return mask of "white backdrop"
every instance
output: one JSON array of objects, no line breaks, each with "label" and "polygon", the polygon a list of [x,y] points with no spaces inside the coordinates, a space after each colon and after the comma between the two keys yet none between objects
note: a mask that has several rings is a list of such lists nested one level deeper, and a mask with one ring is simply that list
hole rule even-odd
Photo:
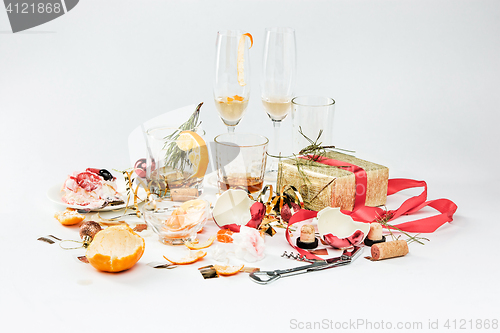
[{"label": "white backdrop", "polygon": [[[499,319],[499,274],[496,241],[498,234],[498,162],[500,86],[500,1],[167,1],[109,1],[84,0],[65,16],[24,32],[12,34],[6,12],[0,8],[0,154],[4,182],[0,194],[2,209],[0,244],[0,321],[12,331],[83,331],[93,327],[96,331],[171,330],[186,331],[208,325],[207,331],[234,329],[240,331],[294,331],[290,321],[350,320],[421,321],[426,329],[429,321]],[[392,177],[405,177],[428,181],[430,199],[448,197],[459,206],[454,222],[427,236],[432,240],[426,246],[413,246],[409,257],[382,263],[361,262],[347,268],[286,279],[266,287],[253,284],[242,276],[215,282],[182,276],[182,272],[154,274],[145,266],[120,275],[101,274],[76,263],[68,253],[35,241],[40,236],[50,233],[73,238],[76,229],[63,228],[51,217],[58,208],[47,199],[44,192],[71,172],[89,167],[128,168],[127,136],[137,125],[166,111],[203,101],[202,119],[209,138],[226,131],[215,110],[212,93],[216,30],[242,28],[253,34],[255,42],[251,51],[252,93],[248,111],[237,129],[272,136],[272,125],[260,104],[259,83],[264,31],[267,26],[289,26],[296,29],[298,57],[298,84],[295,93],[325,95],[336,99],[334,135],[335,145],[357,151],[357,156],[388,166]],[[285,120],[282,127],[283,151],[291,134],[290,119]],[[311,307],[299,300],[308,292],[317,304]],[[261,266],[268,269],[284,260],[272,257]],[[90,319],[81,318],[86,312],[93,313]],[[178,290],[187,290],[183,298]]]}]

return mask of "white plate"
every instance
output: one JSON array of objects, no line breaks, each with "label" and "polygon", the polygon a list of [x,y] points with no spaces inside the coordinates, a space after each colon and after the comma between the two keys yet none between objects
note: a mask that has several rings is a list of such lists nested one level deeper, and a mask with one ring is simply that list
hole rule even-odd
[{"label": "white plate", "polygon": [[[79,209],[89,209],[89,206],[74,205],[70,205],[62,201],[63,192],[61,189],[64,183],[60,183],[53,186],[48,189],[47,193],[47,197],[54,203],[59,204],[68,208]],[[120,175],[116,177],[117,187],[118,192],[124,196],[125,196],[126,192],[125,180]],[[120,205],[114,205],[106,206],[102,208],[90,208],[91,211],[105,211],[116,210],[121,209],[127,206],[125,203]],[[142,192],[145,194],[144,189],[140,188],[138,194],[141,199],[143,197],[139,194]],[[134,203],[132,197],[128,206],[132,206]]]}]

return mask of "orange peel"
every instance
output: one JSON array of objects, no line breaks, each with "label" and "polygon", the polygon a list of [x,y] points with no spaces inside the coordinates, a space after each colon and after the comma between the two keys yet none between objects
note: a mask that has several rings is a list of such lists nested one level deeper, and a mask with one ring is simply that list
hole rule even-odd
[{"label": "orange peel", "polygon": [[207,248],[213,244],[213,243],[216,238],[216,236],[211,236],[208,240],[203,243],[199,243],[197,244],[198,241],[197,240],[192,242],[185,242],[184,245],[190,249],[193,250],[198,250],[202,249]]},{"label": "orange peel", "polygon": [[232,235],[233,233],[231,230],[227,229],[220,229],[217,233],[217,241],[218,241],[222,243],[232,243],[233,241]]},{"label": "orange peel", "polygon": [[237,79],[240,86],[244,86],[246,85],[244,75],[244,61],[245,63],[244,54],[245,40],[247,36],[250,40],[251,44],[250,49],[253,45],[253,38],[251,34],[250,33],[246,33],[241,36],[238,44],[237,57]]},{"label": "orange peel", "polygon": [[66,226],[73,225],[77,224],[81,222],[85,219],[85,215],[79,214],[76,210],[69,208],[68,208],[64,211],[55,213],[54,216],[61,224]]},{"label": "orange peel", "polygon": [[192,252],[186,257],[183,258],[176,261],[170,259],[163,255],[164,259],[165,259],[173,264],[178,265],[184,265],[193,263],[201,259],[207,255],[207,252],[201,250],[194,253]]},{"label": "orange peel", "polygon": [[234,275],[241,271],[244,267],[244,265],[242,264],[240,265],[232,266],[226,265],[228,266],[222,265],[214,265],[214,268],[219,275],[225,276],[229,276]]},{"label": "orange peel", "polygon": [[251,44],[249,48],[252,48],[253,44],[253,37],[250,33],[246,33],[242,35],[245,36],[249,37]]}]

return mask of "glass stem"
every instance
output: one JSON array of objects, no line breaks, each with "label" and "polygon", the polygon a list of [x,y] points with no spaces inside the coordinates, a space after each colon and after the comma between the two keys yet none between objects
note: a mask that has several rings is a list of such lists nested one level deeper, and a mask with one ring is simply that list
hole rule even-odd
[{"label": "glass stem", "polygon": [[[271,154],[274,155],[278,156],[280,152],[279,149],[279,145],[280,129],[281,121],[279,121],[273,120],[273,130],[274,132],[272,144]],[[272,172],[277,172],[278,170],[278,159],[276,158],[272,158],[271,161],[272,161],[271,165],[269,169]]]},{"label": "glass stem", "polygon": [[235,127],[237,126],[227,126],[228,133],[234,133],[235,131]]}]

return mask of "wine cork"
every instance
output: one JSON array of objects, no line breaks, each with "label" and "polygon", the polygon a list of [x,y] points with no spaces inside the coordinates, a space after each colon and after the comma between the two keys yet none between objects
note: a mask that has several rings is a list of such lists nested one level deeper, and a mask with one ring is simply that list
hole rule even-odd
[{"label": "wine cork", "polygon": [[194,197],[198,197],[199,193],[198,194],[198,189],[194,188],[179,188],[175,189],[171,189],[171,199],[174,201],[179,201],[181,202],[190,200],[194,198]]},{"label": "wine cork", "polygon": [[383,229],[381,224],[376,222],[370,224],[370,230],[367,236],[368,239],[371,240],[381,240],[382,238],[382,231]]},{"label": "wine cork", "polygon": [[296,239],[296,243],[299,248],[306,249],[313,249],[317,247],[318,245],[318,241],[316,237],[315,236],[315,230],[313,226],[309,224],[306,224],[301,227],[300,233],[300,237]]},{"label": "wine cork", "polygon": [[300,234],[300,238],[301,242],[306,243],[310,243],[315,241],[315,231],[313,226],[311,225],[303,225],[301,228]]},{"label": "wine cork", "polygon": [[397,240],[393,241],[375,244],[371,246],[371,260],[379,260],[397,257],[406,255],[409,251],[407,242],[404,240]]}]

